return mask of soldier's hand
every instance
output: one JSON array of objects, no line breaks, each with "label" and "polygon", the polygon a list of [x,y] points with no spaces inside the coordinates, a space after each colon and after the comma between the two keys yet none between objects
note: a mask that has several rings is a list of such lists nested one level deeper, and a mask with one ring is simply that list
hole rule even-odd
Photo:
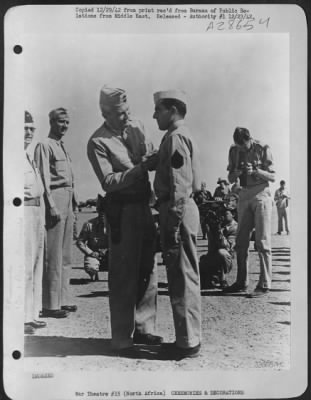
[{"label": "soldier's hand", "polygon": [[51,209],[50,207],[50,215],[53,220],[57,222],[59,222],[61,220],[61,216],[59,212],[56,207],[52,207]]}]

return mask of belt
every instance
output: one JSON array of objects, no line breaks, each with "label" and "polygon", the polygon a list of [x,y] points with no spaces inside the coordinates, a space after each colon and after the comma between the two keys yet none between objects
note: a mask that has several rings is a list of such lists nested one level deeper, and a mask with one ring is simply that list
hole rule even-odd
[{"label": "belt", "polygon": [[24,197],[24,206],[40,206],[40,198],[29,199],[25,199]]}]

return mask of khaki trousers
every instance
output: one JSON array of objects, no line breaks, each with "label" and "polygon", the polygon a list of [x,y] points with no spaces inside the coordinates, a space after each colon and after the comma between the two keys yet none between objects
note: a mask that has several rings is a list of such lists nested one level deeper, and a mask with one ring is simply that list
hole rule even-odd
[{"label": "khaki trousers", "polygon": [[69,304],[68,300],[69,296],[69,275],[72,259],[73,229],[72,192],[71,188],[60,188],[52,191],[52,196],[56,206],[61,215],[61,220],[52,227],[47,217],[46,226],[46,247],[44,268],[43,277],[43,308],[51,310],[59,309],[63,306]]},{"label": "khaki trousers", "polygon": [[255,240],[260,262],[260,274],[258,287],[265,288],[271,288],[272,272],[271,236],[272,200],[269,187],[265,185],[260,185],[249,188],[244,188],[240,191],[238,206],[238,228],[236,240],[237,266],[238,266],[237,283],[243,286],[247,286],[249,282],[248,271],[248,251],[250,239],[253,228],[255,228]]},{"label": "khaki trousers", "polygon": [[129,347],[133,344],[133,334],[135,330],[140,333],[154,333],[156,325],[157,276],[155,265],[155,227],[150,208],[147,204],[141,203],[123,205],[121,217],[121,240],[118,244],[112,243],[109,231],[109,299],[111,319],[112,347],[118,349]]},{"label": "khaki trousers", "polygon": [[25,255],[25,315],[24,322],[30,322],[37,319],[42,308],[42,284],[43,262],[44,240],[44,206],[24,206],[24,233]]},{"label": "khaki trousers", "polygon": [[283,218],[285,223],[285,228],[286,232],[289,232],[288,222],[287,211],[287,210],[284,206],[283,208],[277,207],[278,221],[278,232],[281,233],[282,233],[283,229]]},{"label": "khaki trousers", "polygon": [[169,291],[174,321],[177,346],[184,348],[193,347],[199,344],[201,340],[201,307],[199,267],[198,263],[196,247],[196,238],[199,228],[200,221],[198,208],[193,200],[189,199],[185,205],[184,215],[180,226],[178,243],[172,243],[171,234],[167,228],[169,202],[162,203],[160,207],[160,224],[161,240],[163,252],[163,257],[166,265]]}]

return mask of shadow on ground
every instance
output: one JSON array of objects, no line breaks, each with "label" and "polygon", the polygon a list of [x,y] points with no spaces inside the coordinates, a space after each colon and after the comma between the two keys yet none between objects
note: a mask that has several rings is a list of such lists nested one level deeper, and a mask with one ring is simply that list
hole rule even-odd
[{"label": "shadow on ground", "polygon": [[111,339],[79,338],[71,338],[60,336],[25,336],[25,357],[56,357],[79,356],[103,356],[153,360],[172,360],[172,356],[167,352],[165,352],[161,346],[155,346],[135,345],[133,350],[122,353],[119,354],[111,349]]},{"label": "shadow on ground", "polygon": [[98,291],[94,292],[94,291],[88,294],[76,296],[82,298],[86,298],[103,297],[108,297],[109,295],[109,291],[107,290],[103,291]]}]

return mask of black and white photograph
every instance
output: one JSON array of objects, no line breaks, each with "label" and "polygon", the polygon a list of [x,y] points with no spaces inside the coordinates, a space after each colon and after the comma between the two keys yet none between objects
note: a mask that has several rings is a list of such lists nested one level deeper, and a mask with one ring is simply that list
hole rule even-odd
[{"label": "black and white photograph", "polygon": [[5,46],[3,158],[4,162],[3,375],[5,393],[9,398],[30,400],[127,399],[287,398],[301,395],[307,388],[307,27],[305,11],[297,5],[179,4],[75,5],[28,5],[10,8],[4,18]]}]

